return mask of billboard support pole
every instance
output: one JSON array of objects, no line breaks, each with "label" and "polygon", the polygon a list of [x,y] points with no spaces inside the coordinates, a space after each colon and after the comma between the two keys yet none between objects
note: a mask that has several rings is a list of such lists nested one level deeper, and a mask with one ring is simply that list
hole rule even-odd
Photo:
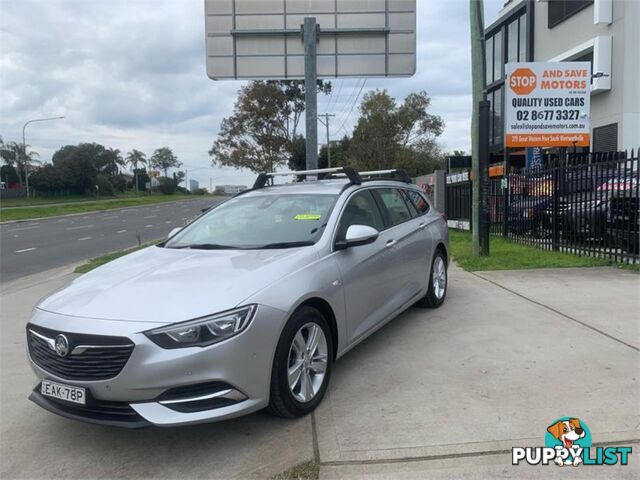
[{"label": "billboard support pole", "polygon": [[478,105],[479,115],[479,163],[479,175],[476,180],[479,193],[478,218],[477,227],[479,242],[479,256],[489,256],[489,204],[488,200],[490,144],[489,139],[490,111],[490,102],[487,100],[481,100]]},{"label": "billboard support pole", "polygon": [[313,170],[317,169],[318,156],[317,151],[317,68],[316,56],[317,36],[317,26],[315,17],[304,17],[303,34],[305,61],[305,106],[306,128],[306,170]]}]

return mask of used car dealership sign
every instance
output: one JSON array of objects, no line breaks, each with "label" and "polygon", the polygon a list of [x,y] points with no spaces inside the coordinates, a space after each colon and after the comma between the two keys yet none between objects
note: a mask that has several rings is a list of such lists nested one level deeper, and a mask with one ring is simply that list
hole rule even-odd
[{"label": "used car dealership sign", "polygon": [[589,123],[590,105],[591,66],[589,62],[535,62],[533,63],[510,63],[506,65],[507,80],[505,105],[505,143],[507,147],[557,147],[590,146],[590,127]]}]

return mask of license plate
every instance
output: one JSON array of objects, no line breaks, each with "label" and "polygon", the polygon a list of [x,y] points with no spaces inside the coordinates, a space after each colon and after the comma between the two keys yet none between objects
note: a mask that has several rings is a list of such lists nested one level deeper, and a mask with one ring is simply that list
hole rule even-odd
[{"label": "license plate", "polygon": [[47,396],[74,403],[85,405],[86,403],[86,389],[84,388],[60,384],[52,381],[44,380],[41,384],[41,394]]}]

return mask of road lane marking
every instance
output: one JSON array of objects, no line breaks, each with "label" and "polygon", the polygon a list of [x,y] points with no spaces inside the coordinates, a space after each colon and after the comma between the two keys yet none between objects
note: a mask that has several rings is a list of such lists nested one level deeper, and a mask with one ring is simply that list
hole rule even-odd
[{"label": "road lane marking", "polygon": [[121,230],[117,231],[117,233],[124,233],[128,231],[126,230]]},{"label": "road lane marking", "polygon": [[22,253],[35,250],[37,249],[34,247],[30,247],[32,248],[28,248],[15,251],[14,253]]},{"label": "road lane marking", "polygon": [[149,228],[153,227],[153,225],[145,225],[145,228]]},{"label": "road lane marking", "polygon": [[149,215],[151,216],[146,216],[142,218],[144,219],[155,218],[159,215]]},{"label": "road lane marking", "polygon": [[17,228],[7,230],[11,232],[31,229],[40,228],[40,226],[39,225],[35,225],[33,226],[29,226]]},{"label": "road lane marking", "polygon": [[167,224],[173,223],[171,222],[173,221],[169,220],[164,222]]},{"label": "road lane marking", "polygon": [[84,241],[92,239],[92,237],[81,237],[83,238],[79,238],[78,241]]},{"label": "road lane marking", "polygon": [[66,230],[76,230],[90,228],[94,227],[94,225],[84,225],[86,226],[68,227],[64,229]]}]

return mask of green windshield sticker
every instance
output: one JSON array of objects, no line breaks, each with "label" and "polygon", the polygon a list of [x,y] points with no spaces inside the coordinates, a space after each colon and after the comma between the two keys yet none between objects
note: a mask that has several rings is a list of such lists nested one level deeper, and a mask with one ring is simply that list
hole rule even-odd
[{"label": "green windshield sticker", "polygon": [[297,214],[294,218],[297,220],[318,220],[322,217],[321,216],[320,214]]}]

